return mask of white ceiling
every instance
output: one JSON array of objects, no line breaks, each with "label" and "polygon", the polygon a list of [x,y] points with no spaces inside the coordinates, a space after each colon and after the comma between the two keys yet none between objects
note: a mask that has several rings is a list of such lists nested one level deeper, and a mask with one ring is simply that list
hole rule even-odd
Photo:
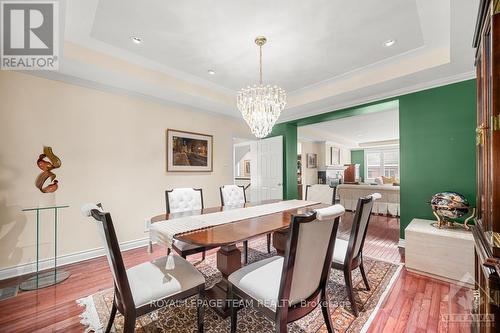
[{"label": "white ceiling", "polygon": [[[151,0],[146,2],[127,0],[71,0],[62,2],[64,42],[59,72],[36,72],[32,74],[92,87],[127,93],[160,102],[202,111],[241,117],[234,103],[238,88],[255,83],[258,78],[258,49],[253,43],[254,37],[261,34],[267,36],[269,41],[264,48],[264,81],[280,85],[287,90],[288,98],[287,106],[279,120],[284,121],[380,99],[474,77],[472,38],[479,0],[465,1],[435,0],[307,0],[242,1],[226,0],[178,1]],[[398,41],[393,47],[385,48],[382,42],[393,38]],[[140,46],[131,42],[130,36],[139,36],[144,40]],[[207,75],[207,69],[216,69],[216,75]]]},{"label": "white ceiling", "polygon": [[316,124],[304,126],[298,128],[298,136],[300,141],[329,141],[338,143],[346,146],[350,148],[360,147],[372,143],[378,143],[390,141],[395,142],[399,139],[399,109],[390,109],[382,111],[358,116],[348,117]]},{"label": "white ceiling", "polygon": [[[194,75],[208,78],[207,69],[214,69],[217,73],[209,80],[234,91],[258,81],[258,48],[254,43],[254,37],[263,34],[269,39],[263,50],[264,78],[266,82],[279,85],[288,91],[299,89],[422,46],[423,38],[415,0],[366,0],[360,1],[328,0],[304,1],[278,0],[236,1],[232,0],[188,1],[171,2],[162,0],[148,1],[147,7],[134,0],[101,0],[96,10],[91,36],[96,39],[118,48],[127,50],[159,63]],[[144,43],[139,47],[130,41],[130,36],[140,36]],[[390,48],[383,47],[383,42],[389,39],[395,39],[399,42]]]}]

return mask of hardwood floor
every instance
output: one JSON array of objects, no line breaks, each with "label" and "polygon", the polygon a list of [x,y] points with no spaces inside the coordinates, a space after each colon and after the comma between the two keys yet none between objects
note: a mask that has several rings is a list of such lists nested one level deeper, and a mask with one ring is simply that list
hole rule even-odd
[{"label": "hardwood floor", "polygon": [[463,320],[468,312],[472,300],[470,290],[462,288],[456,285],[443,282],[412,273],[403,269],[399,278],[395,283],[390,293],[379,310],[369,330],[370,333],[379,332],[470,332],[470,323]]},{"label": "hardwood floor", "polygon": [[[79,316],[82,310],[75,301],[98,291],[112,287],[112,279],[105,257],[65,266],[72,274],[68,280],[56,286],[29,292],[20,292],[17,297],[0,302],[0,332],[83,332]],[[451,284],[408,272],[403,268],[402,273],[396,281],[372,323],[368,332],[470,332],[468,324],[448,323],[443,320],[443,315],[466,313],[471,297],[470,291]],[[399,219],[382,216],[372,216],[363,253],[367,256],[397,263],[404,262],[404,251],[398,248],[399,234]],[[165,250],[156,245],[153,254],[148,254],[144,247],[124,252],[124,260],[127,267],[165,255]],[[339,229],[339,237],[346,238],[349,232],[353,214],[347,212]],[[27,277],[23,277],[0,281],[0,288],[18,283]]]}]

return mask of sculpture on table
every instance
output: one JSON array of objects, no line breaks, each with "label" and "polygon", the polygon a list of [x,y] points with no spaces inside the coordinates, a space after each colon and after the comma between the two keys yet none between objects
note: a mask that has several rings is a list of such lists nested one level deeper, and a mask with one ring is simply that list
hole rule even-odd
[{"label": "sculpture on table", "polygon": [[[43,172],[38,175],[35,182],[35,186],[43,193],[51,193],[55,192],[58,188],[58,180],[56,180],[56,175],[51,171],[58,168],[59,168],[62,164],[60,159],[54,154],[51,147],[43,146],[43,153],[39,155],[37,162],[38,166]],[[45,185],[45,184],[49,179],[49,184]]]},{"label": "sculpture on table", "polygon": [[[440,228],[454,228],[454,222],[453,220],[464,216],[470,211],[470,205],[467,199],[462,195],[456,192],[447,191],[435,194],[432,198],[430,202],[433,212],[437,219],[437,223],[433,223],[433,226]],[[464,222],[463,226],[467,231],[470,227],[466,224],[475,216],[475,208],[473,208],[472,213]]]}]

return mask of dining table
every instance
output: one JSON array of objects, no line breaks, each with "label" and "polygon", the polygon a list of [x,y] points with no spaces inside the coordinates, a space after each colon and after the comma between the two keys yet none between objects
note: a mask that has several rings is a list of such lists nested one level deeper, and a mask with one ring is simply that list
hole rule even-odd
[{"label": "dining table", "polygon": [[[249,218],[175,235],[175,239],[194,245],[210,248],[219,247],[216,256],[217,269],[222,273],[222,280],[206,291],[206,297],[210,300],[209,304],[221,315],[226,318],[229,314],[228,291],[227,277],[242,267],[241,253],[236,244],[263,235],[273,233],[273,246],[277,247],[278,255],[284,255],[284,250],[286,246],[287,232],[293,215],[302,214],[329,206],[321,203],[312,202],[301,208],[290,209],[256,217]],[[278,202],[283,200],[267,200],[265,201],[229,206],[223,206],[207,208],[187,212],[164,214],[157,215],[151,218],[151,224],[176,218],[206,214]]]}]

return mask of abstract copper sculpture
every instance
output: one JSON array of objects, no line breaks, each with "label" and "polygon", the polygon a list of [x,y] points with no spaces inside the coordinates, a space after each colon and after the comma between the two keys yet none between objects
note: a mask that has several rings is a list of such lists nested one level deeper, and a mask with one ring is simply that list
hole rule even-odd
[{"label": "abstract copper sculpture", "polygon": [[[35,182],[35,186],[43,193],[50,193],[55,192],[58,188],[58,180],[55,179],[56,175],[51,170],[56,169],[61,166],[61,161],[53,152],[51,147],[44,146],[43,150],[43,154],[40,154],[37,163],[38,166],[43,172],[38,175]],[[50,178],[51,183],[45,186],[45,182]],[[47,157],[48,161],[44,159]]]}]

